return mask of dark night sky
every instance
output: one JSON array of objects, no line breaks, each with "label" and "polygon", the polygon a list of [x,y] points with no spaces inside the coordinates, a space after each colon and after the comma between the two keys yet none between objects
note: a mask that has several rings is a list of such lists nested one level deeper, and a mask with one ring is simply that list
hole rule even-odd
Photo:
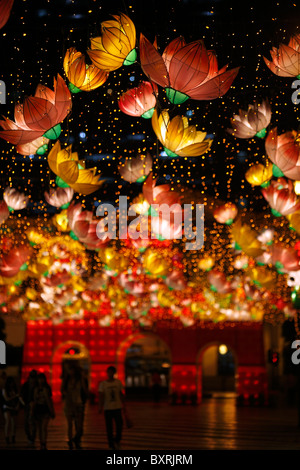
[{"label": "dark night sky", "polygon": [[[198,102],[190,100],[180,107],[172,111],[174,115],[191,109],[194,113],[192,123],[197,123],[210,134],[214,133],[213,152],[204,160],[198,159],[189,185],[194,190],[199,190],[205,174],[205,192],[213,196],[238,201],[242,198],[255,209],[261,207],[262,201],[259,189],[246,185],[242,190],[241,180],[253,159],[258,160],[264,155],[264,141],[238,141],[226,132],[230,117],[241,107],[245,107],[256,99],[269,98],[273,109],[272,127],[278,126],[280,132],[298,127],[299,110],[291,101],[291,80],[274,76],[264,63],[262,55],[269,57],[269,50],[281,42],[287,42],[290,36],[298,32],[300,10],[293,1],[251,1],[151,0],[113,1],[69,0],[16,0],[8,24],[0,31],[0,78],[5,80],[8,94],[7,105],[1,105],[1,114],[12,117],[13,103],[25,95],[34,93],[36,85],[40,82],[52,88],[54,76],[59,73],[64,77],[62,62],[64,54],[68,47],[74,46],[83,52],[89,47],[91,37],[99,35],[101,22],[109,19],[111,14],[127,13],[135,23],[138,39],[140,31],[152,42],[156,36],[161,53],[169,41],[180,35],[184,36],[187,42],[203,38],[207,49],[212,48],[216,51],[220,68],[228,62],[230,68],[242,66],[233,86],[223,98],[208,102]],[[62,141],[72,142],[74,150],[78,150],[81,156],[90,158],[87,166],[97,166],[105,179],[109,178],[99,193],[93,194],[90,200],[91,205],[96,200],[113,200],[122,183],[121,194],[137,194],[141,186],[120,182],[117,170],[117,162],[126,155],[125,150],[135,152],[140,148],[141,142],[132,139],[132,133],[145,133],[144,148],[151,148],[156,140],[149,121],[134,118],[118,113],[119,121],[114,120],[114,109],[118,109],[116,98],[120,92],[137,85],[139,81],[145,78],[138,63],[129,68],[124,67],[110,74],[109,80],[95,91],[74,96],[72,114],[63,124]],[[10,175],[14,186],[31,192],[33,201],[43,200],[43,191],[49,189],[50,173],[41,184],[41,175],[47,174],[48,167],[46,158],[25,158],[13,152],[11,144],[0,141],[0,192],[8,185]],[[185,171],[191,162],[183,161],[185,169],[179,169],[181,162],[157,159],[156,168],[161,182],[186,183]],[[112,156],[115,146],[113,133],[121,137],[114,158],[99,159],[99,153]],[[160,101],[168,106],[164,93],[160,88]],[[79,138],[79,131],[86,131],[87,139],[83,141]],[[230,184],[225,175],[231,164]],[[99,129],[99,111],[101,115]]]}]

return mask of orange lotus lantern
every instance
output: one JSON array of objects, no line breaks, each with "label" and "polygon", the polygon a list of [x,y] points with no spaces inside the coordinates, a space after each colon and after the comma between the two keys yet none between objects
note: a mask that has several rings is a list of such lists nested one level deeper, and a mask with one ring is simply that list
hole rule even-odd
[{"label": "orange lotus lantern", "polygon": [[128,16],[124,14],[112,15],[115,20],[101,22],[101,30],[102,36],[93,38],[91,40],[91,48],[87,51],[91,60],[95,66],[107,72],[110,72],[118,69],[123,65],[130,65],[135,62],[137,55],[135,48],[136,42],[136,32],[134,24]]},{"label": "orange lotus lantern", "polygon": [[15,247],[5,254],[0,259],[0,275],[7,278],[11,278],[17,275],[20,270],[26,270],[28,266],[26,265],[29,260],[30,254],[30,247],[23,245],[24,246],[19,246]]},{"label": "orange lotus lantern", "polygon": [[285,176],[293,180],[300,180],[300,154],[299,135],[294,131],[288,132],[278,135],[277,128],[273,128],[269,133],[265,142],[266,151],[270,159],[273,163],[273,174],[277,177]]},{"label": "orange lotus lantern", "polygon": [[269,187],[262,189],[262,193],[264,197],[270,205],[272,214],[277,217],[286,216],[300,210],[300,201],[294,191],[293,185],[291,180],[286,181],[284,178],[280,178],[276,181],[272,181]]},{"label": "orange lotus lantern", "polygon": [[61,187],[71,187],[74,191],[84,195],[88,195],[98,190],[103,183],[100,179],[100,174],[96,172],[96,168],[90,169],[86,169],[84,160],[79,160],[77,152],[72,152],[72,147],[71,145],[66,148],[62,149],[59,141],[57,141],[51,150],[48,155],[48,163],[51,170],[57,175],[56,184]]},{"label": "orange lotus lantern", "polygon": [[270,52],[272,61],[270,61],[264,57],[263,57],[266,64],[271,71],[275,74],[282,77],[295,77],[300,78],[300,34],[291,37],[289,41],[288,45],[280,44],[278,49],[274,47],[272,49]]},{"label": "orange lotus lantern", "polygon": [[0,137],[16,146],[20,146],[30,143],[43,136],[48,139],[57,139],[61,132],[61,128],[60,124],[70,112],[72,103],[70,91],[61,76],[58,73],[57,80],[54,79],[54,91],[43,85],[38,85],[34,96],[26,97],[22,104],[15,105],[14,122],[7,118],[4,121],[0,121],[0,125],[4,130],[0,132]]},{"label": "orange lotus lantern", "polygon": [[222,96],[227,92],[238,72],[239,68],[226,71],[227,65],[219,70],[215,53],[210,50],[206,50],[204,43],[200,40],[187,44],[183,37],[176,38],[167,46],[161,56],[154,45],[152,45],[142,33],[140,36],[140,57],[142,69],[147,77],[152,81],[165,88],[169,101],[175,104],[179,104],[184,102],[190,98],[197,100],[212,100]]},{"label": "orange lotus lantern", "polygon": [[265,165],[259,163],[252,166],[248,169],[245,175],[246,179],[251,185],[255,186],[259,186],[266,187],[269,183],[273,176],[273,172],[272,169],[273,165],[271,164],[264,166]]},{"label": "orange lotus lantern", "polygon": [[14,1],[15,0],[0,0],[0,29],[4,27],[7,22],[9,18]]},{"label": "orange lotus lantern", "polygon": [[124,164],[119,166],[119,171],[124,180],[130,182],[130,183],[135,182],[140,183],[144,182],[148,175],[152,169],[152,160],[151,156],[148,152],[145,154],[139,154],[135,157],[131,157],[127,158]]},{"label": "orange lotus lantern", "polygon": [[239,138],[243,138],[247,139],[256,136],[260,138],[264,138],[267,132],[266,128],[267,128],[271,120],[272,115],[270,106],[268,100],[263,100],[261,104],[256,102],[248,107],[247,111],[240,109],[238,115],[234,115],[231,121],[232,129],[227,129],[228,132]]},{"label": "orange lotus lantern", "polygon": [[146,119],[151,118],[154,112],[154,109],[156,105],[156,98],[158,93],[158,89],[156,84],[145,81],[143,81],[139,86],[129,90],[122,94],[118,102],[119,107],[122,112],[131,116],[138,117],[140,116]]},{"label": "orange lotus lantern", "polygon": [[238,213],[238,209],[234,203],[228,202],[216,208],[213,213],[214,218],[220,223],[228,225],[231,225],[236,217]]},{"label": "orange lotus lantern", "polygon": [[67,77],[69,81],[68,87],[72,93],[77,93],[81,91],[91,91],[99,87],[104,84],[108,77],[109,73],[105,71],[100,69],[94,65],[87,65],[83,54],[72,47],[68,49],[65,55],[63,63],[64,70]]},{"label": "orange lotus lantern", "polygon": [[89,249],[96,249],[104,246],[106,242],[106,238],[99,238],[97,234],[97,227],[99,220],[93,220],[93,213],[90,211],[82,211],[81,204],[71,204],[67,210],[68,221],[71,232],[72,237],[76,240],[77,239],[85,245]]},{"label": "orange lotus lantern", "polygon": [[176,116],[172,119],[170,119],[168,111],[164,110],[163,109],[159,116],[156,108],[152,117],[152,127],[157,137],[162,144],[167,155],[171,157],[195,157],[203,154],[210,149],[212,143],[212,139],[206,139],[206,133],[197,130],[196,126],[189,125],[188,120],[185,116]]}]

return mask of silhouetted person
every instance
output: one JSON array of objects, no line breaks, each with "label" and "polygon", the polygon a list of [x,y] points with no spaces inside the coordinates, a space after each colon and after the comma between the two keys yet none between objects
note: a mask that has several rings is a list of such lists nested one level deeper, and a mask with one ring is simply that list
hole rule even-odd
[{"label": "silhouetted person", "polygon": [[[122,436],[123,424],[122,410],[125,406],[125,401],[122,382],[114,377],[117,369],[113,366],[107,367],[107,380],[103,381],[99,384],[99,410],[100,414],[104,410],[106,428],[108,443],[110,449],[120,449],[120,445]],[[114,437],[113,421],[115,422],[116,432]]]},{"label": "silhouetted person", "polygon": [[51,388],[47,382],[45,374],[41,373],[37,377],[37,385],[34,390],[33,401],[33,408],[32,406],[33,418],[35,419],[39,433],[40,445],[40,450],[47,450],[48,425],[50,418],[54,419],[55,415],[52,399],[52,393]]},{"label": "silhouetted person", "polygon": [[3,410],[5,421],[5,438],[7,444],[15,443],[16,429],[16,416],[18,412],[20,403],[19,396],[14,377],[7,377],[5,385],[2,392],[3,396]]},{"label": "silhouetted person", "polygon": [[29,445],[34,445],[35,440],[36,436],[36,423],[33,417],[32,410],[34,399],[34,390],[37,385],[37,377],[38,375],[36,370],[32,370],[29,374],[28,378],[21,388],[21,400],[23,404],[24,408],[24,425],[25,433],[28,439]]},{"label": "silhouetted person", "polygon": [[[84,412],[84,408],[88,391],[87,381],[83,374],[82,370],[74,365],[70,365],[63,380],[61,390],[63,399],[65,403],[64,410],[68,425],[68,443],[70,450],[73,448],[73,442],[78,450],[81,448],[81,440],[83,433]],[[73,438],[73,421],[75,425],[75,435]]]}]

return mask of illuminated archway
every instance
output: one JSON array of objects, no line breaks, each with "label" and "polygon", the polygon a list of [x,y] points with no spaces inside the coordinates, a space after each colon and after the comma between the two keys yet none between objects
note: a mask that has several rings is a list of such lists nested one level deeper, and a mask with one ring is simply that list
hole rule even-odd
[{"label": "illuminated archway", "polygon": [[196,365],[197,367],[197,401],[200,402],[202,401],[203,389],[203,358],[206,352],[213,347],[220,348],[220,346],[226,346],[231,353],[233,357],[235,369],[234,377],[235,389],[236,391],[237,384],[237,380],[238,362],[237,355],[235,351],[228,342],[224,343],[220,341],[212,341],[212,342],[205,344],[199,351],[197,355]]},{"label": "illuminated archway", "polygon": [[[149,340],[149,339],[157,341],[168,351],[169,360],[167,366],[170,373],[171,374],[172,361],[172,357],[170,348],[160,336],[152,333],[147,333],[139,332],[131,335],[124,340],[119,346],[116,353],[116,365],[118,377],[125,385],[126,381],[126,369],[125,365],[127,353],[131,346],[136,343],[142,340]],[[169,380],[168,387],[168,392],[170,388],[170,384],[171,380]]]},{"label": "illuminated archway", "polygon": [[[88,350],[85,345],[77,341],[69,340],[58,345],[53,352],[50,368],[50,382],[52,389],[53,399],[55,402],[60,401],[60,392],[62,376],[62,364],[65,357],[67,351],[73,348],[79,351],[73,359],[82,360],[86,360],[90,365],[90,355]],[[69,359],[71,360],[72,355]]]}]

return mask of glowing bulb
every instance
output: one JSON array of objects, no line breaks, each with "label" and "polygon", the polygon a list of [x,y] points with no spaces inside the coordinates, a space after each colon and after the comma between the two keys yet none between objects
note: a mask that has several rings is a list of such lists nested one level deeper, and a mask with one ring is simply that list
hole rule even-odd
[{"label": "glowing bulb", "polygon": [[228,349],[226,345],[222,344],[219,347],[219,352],[221,355],[225,355],[228,351]]}]

